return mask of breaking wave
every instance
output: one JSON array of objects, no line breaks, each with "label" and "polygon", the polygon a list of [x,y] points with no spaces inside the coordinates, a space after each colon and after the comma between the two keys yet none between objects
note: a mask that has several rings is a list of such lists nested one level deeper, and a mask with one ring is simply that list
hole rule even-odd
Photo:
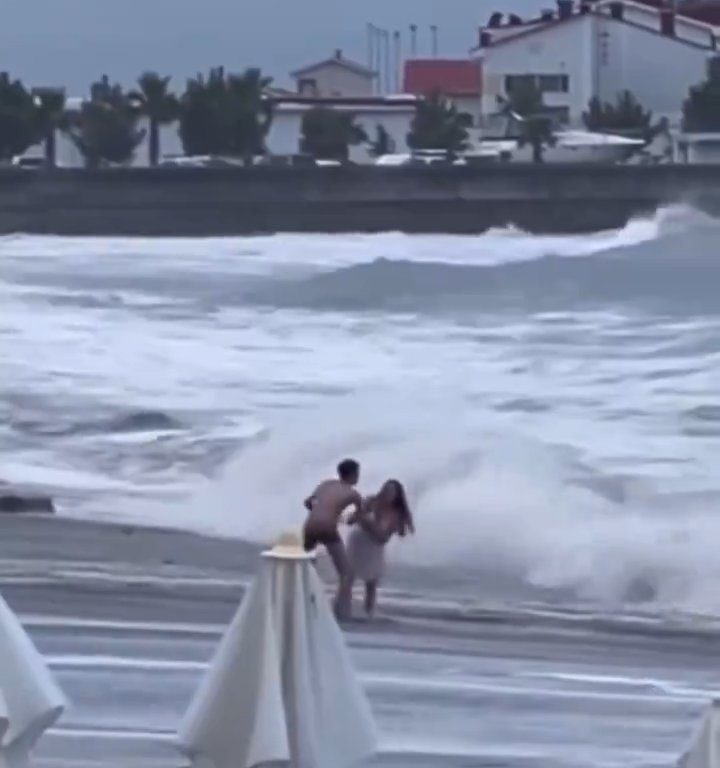
[{"label": "breaking wave", "polygon": [[443,582],[471,579],[476,598],[557,596],[612,604],[642,603],[720,610],[716,587],[720,574],[715,544],[720,535],[719,494],[664,494],[647,476],[606,472],[590,465],[577,447],[544,441],[510,429],[491,413],[474,409],[449,391],[433,395],[368,393],[273,423],[265,437],[232,459],[219,479],[206,485],[186,511],[187,517],[208,532],[266,542],[284,528],[300,528],[303,516],[301,501],[319,479],[331,474],[339,457],[350,454],[362,462],[361,491],[370,493],[388,476],[397,476],[405,483],[417,518],[418,536],[391,545],[391,560],[425,568],[442,568]]},{"label": "breaking wave", "polygon": [[[672,311],[687,309],[691,305],[697,311],[720,310],[720,300],[715,287],[720,279],[720,261],[714,246],[720,234],[720,223],[685,207],[662,210],[652,218],[635,220],[619,231],[580,237],[534,237],[512,230],[492,231],[474,240],[465,240],[463,250],[454,250],[450,259],[445,249],[417,254],[399,252],[304,278],[266,285],[254,293],[254,301],[279,306],[331,309],[418,311],[549,311],[620,303],[665,308]],[[692,248],[688,248],[688,234],[692,230]]]}]

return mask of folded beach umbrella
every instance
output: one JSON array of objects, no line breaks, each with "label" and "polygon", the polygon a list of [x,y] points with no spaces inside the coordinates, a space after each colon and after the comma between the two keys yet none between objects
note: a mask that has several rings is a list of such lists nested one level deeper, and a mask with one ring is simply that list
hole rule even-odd
[{"label": "folded beach umbrella", "polygon": [[698,727],[693,735],[688,749],[683,755],[678,763],[678,768],[720,768],[720,700],[713,700],[705,711]]},{"label": "folded beach umbrella", "polygon": [[44,732],[59,718],[65,707],[66,701],[45,663],[15,615],[0,596],[0,768],[27,768],[30,764],[30,752]]},{"label": "folded beach umbrella", "polygon": [[253,768],[270,763],[295,768],[350,768],[371,757],[377,750],[376,732],[368,701],[356,678],[342,636],[310,557],[302,550],[296,537],[285,535],[273,549],[263,555],[259,573],[226,632],[179,731],[180,749],[192,760],[194,768]]}]

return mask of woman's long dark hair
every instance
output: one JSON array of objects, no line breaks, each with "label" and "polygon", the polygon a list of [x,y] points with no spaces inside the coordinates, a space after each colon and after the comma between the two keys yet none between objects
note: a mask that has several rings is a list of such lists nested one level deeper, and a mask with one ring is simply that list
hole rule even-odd
[{"label": "woman's long dark hair", "polygon": [[409,507],[405,490],[401,482],[395,479],[387,481],[393,484],[396,492],[396,498],[393,504],[394,508],[400,514],[400,527],[397,534],[403,537],[408,533],[414,534],[415,530],[413,516]]}]

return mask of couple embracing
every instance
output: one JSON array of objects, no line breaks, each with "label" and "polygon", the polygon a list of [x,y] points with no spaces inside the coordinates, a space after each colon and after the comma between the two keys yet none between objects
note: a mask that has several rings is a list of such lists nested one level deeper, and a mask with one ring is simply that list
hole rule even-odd
[{"label": "couple embracing", "polygon": [[[303,532],[305,551],[312,551],[320,544],[327,549],[338,574],[339,581],[335,604],[335,612],[338,619],[350,618],[354,580],[359,579],[365,583],[365,608],[369,618],[374,614],[377,588],[384,571],[384,547],[394,535],[405,536],[407,532],[414,533],[413,521],[402,484],[396,480],[387,480],[376,495],[363,498],[356,489],[360,474],[360,464],[352,459],[346,459],[337,464],[337,478],[322,481],[304,503],[308,513]],[[354,509],[344,521],[352,527],[346,547],[338,529],[344,512],[350,508]]]}]

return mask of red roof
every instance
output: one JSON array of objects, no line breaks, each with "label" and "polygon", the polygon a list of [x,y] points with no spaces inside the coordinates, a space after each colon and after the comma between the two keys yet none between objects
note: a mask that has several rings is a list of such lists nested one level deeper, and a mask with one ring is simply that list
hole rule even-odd
[{"label": "red roof", "polygon": [[479,96],[481,91],[480,63],[469,60],[435,59],[412,59],[406,61],[404,67],[404,92],[418,95],[427,96],[435,92],[439,92],[446,96]]}]

